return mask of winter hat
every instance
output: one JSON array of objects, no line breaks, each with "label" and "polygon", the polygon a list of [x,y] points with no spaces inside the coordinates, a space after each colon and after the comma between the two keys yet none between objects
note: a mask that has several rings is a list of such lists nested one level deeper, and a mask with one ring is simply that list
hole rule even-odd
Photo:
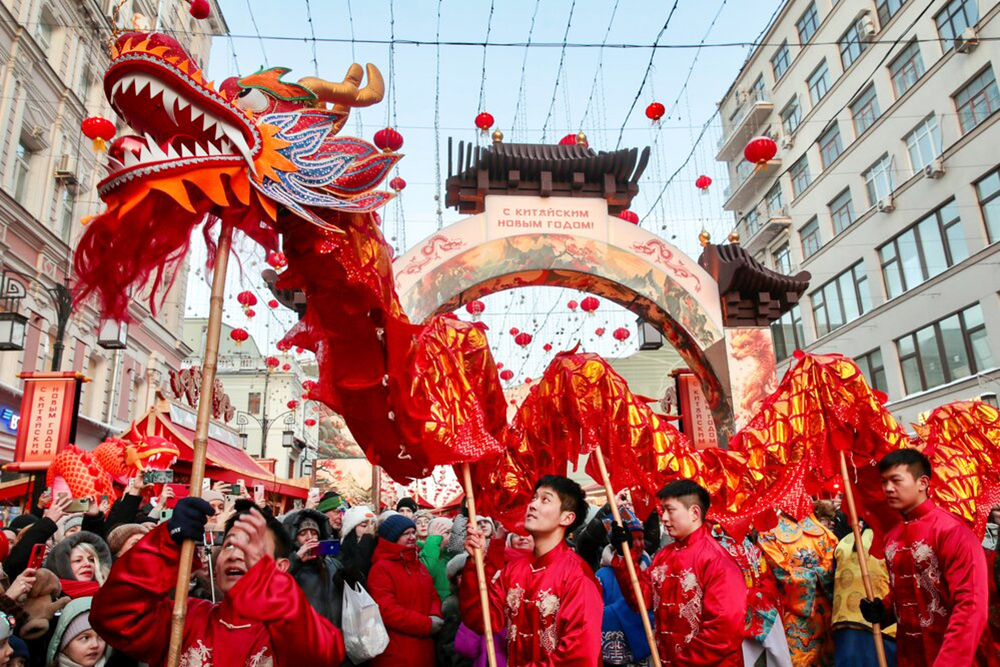
[{"label": "winter hat", "polygon": [[7,640],[13,652],[12,653],[11,658],[23,658],[27,660],[31,659],[27,645],[24,640],[16,636],[12,636]]},{"label": "winter hat", "polygon": [[346,504],[343,498],[337,492],[331,491],[324,494],[317,506],[318,511],[323,513],[340,508],[344,508]]},{"label": "winter hat", "polygon": [[409,508],[414,514],[420,509],[417,503],[413,498],[409,497],[405,497],[400,499],[397,503],[395,508],[397,512],[404,508]]},{"label": "winter hat", "polygon": [[10,551],[10,542],[6,534],[2,531],[0,531],[0,561],[5,560]]},{"label": "winter hat", "polygon": [[359,505],[348,509],[344,513],[342,525],[340,533],[343,537],[350,535],[359,524],[365,521],[375,520],[375,516],[371,509],[367,506]]},{"label": "winter hat", "polygon": [[136,534],[146,535],[151,529],[149,524],[145,524],[129,523],[116,526],[108,536],[107,541],[113,555],[117,556],[128,540]]},{"label": "winter hat", "polygon": [[379,525],[378,532],[380,537],[389,541],[395,543],[404,532],[409,529],[415,529],[415,524],[411,519],[400,514],[394,514],[386,519]]},{"label": "winter hat", "polygon": [[74,617],[63,633],[59,646],[59,650],[63,649],[79,634],[91,628],[88,610]]},{"label": "winter hat", "polygon": [[412,517],[414,521],[421,518],[427,518],[429,522],[435,518],[433,513],[425,509],[423,509],[416,512],[413,517]]},{"label": "winter hat", "polygon": [[82,632],[91,628],[89,617],[93,597],[82,597],[73,600],[64,608],[48,645],[46,664],[52,664],[58,652],[63,648],[75,637]]},{"label": "winter hat", "polygon": [[312,530],[319,534],[320,530],[318,523],[314,519],[310,518],[304,518],[298,525],[296,532],[296,538],[298,534],[306,530]]},{"label": "winter hat", "polygon": [[203,490],[201,498],[208,502],[216,501],[221,502],[226,502],[223,494],[213,489]]},{"label": "winter hat", "polygon": [[433,527],[440,525],[446,525],[448,530],[452,528],[453,522],[451,519],[444,517],[437,517],[432,520],[428,528],[429,532]]},{"label": "winter hat", "polygon": [[83,515],[75,515],[75,516],[71,516],[64,522],[63,527],[63,531],[64,533],[70,530],[70,529],[78,527],[82,529]]},{"label": "winter hat", "polygon": [[21,514],[14,518],[9,524],[8,528],[16,533],[38,521],[40,518],[32,514]]},{"label": "winter hat", "polygon": [[453,580],[465,567],[468,557],[468,553],[463,553],[453,557],[446,565],[446,576],[449,581]]},{"label": "winter hat", "polygon": [[394,510],[388,510],[388,509],[381,512],[378,517],[378,523],[380,524],[387,519],[392,516],[399,513]]}]

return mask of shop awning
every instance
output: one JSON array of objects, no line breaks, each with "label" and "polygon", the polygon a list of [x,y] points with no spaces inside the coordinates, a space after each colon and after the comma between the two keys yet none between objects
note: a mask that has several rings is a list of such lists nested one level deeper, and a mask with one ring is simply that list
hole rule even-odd
[{"label": "shop awning", "polygon": [[0,501],[5,501],[14,498],[22,497],[27,495],[29,491],[31,480],[29,476],[25,478],[2,483],[0,483]]}]

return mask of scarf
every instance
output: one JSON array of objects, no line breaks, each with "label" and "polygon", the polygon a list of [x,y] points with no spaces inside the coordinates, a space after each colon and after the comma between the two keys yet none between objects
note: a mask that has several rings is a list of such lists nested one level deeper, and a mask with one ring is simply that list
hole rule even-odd
[{"label": "scarf", "polygon": [[[56,654],[56,667],[82,667],[82,666],[69,658],[62,651]],[[107,649],[104,655],[95,663],[94,667],[103,667],[107,661],[109,652]]]},{"label": "scarf", "polygon": [[64,579],[59,579],[62,586],[62,593],[73,599],[84,597],[93,596],[100,590],[100,584],[95,581],[83,581]]}]

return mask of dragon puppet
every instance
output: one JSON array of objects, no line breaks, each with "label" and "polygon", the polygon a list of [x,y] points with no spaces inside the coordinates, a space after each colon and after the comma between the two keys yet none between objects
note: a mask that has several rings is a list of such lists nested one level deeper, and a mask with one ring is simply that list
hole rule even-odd
[{"label": "dragon puppet", "polygon": [[598,446],[606,453],[613,484],[651,494],[670,477],[690,476],[704,483],[722,501],[714,504],[738,534],[778,507],[798,517],[812,510],[806,496],[832,473],[831,454],[845,448],[860,464],[870,462],[874,452],[900,446],[906,439],[850,359],[804,356],[729,450],[698,451],[665,419],[655,414],[599,356],[569,352],[558,355],[508,425],[504,394],[482,325],[439,314],[422,323],[410,323],[395,293],[391,254],[374,212],[394,196],[376,189],[401,157],[357,138],[338,136],[352,108],[373,105],[383,98],[385,84],[375,66],[360,67],[352,64],[341,83],[313,77],[285,82],[286,68],[272,68],[212,85],[177,40],[163,34],[129,32],[114,37],[103,89],[114,110],[136,133],[116,138],[108,152],[108,175],[97,187],[107,210],[90,220],[76,251],[77,299],[96,298],[103,316],[124,320],[131,295],[146,294],[153,310],[186,253],[192,233],[200,224],[211,249],[210,231],[220,224],[241,231],[269,251],[280,249],[288,260],[277,287],[303,291],[309,307],[282,343],[314,351],[321,376],[308,393],[341,415],[368,458],[401,483],[428,476],[436,465],[471,464],[483,511],[513,526],[522,518],[535,476],[562,471]]}]

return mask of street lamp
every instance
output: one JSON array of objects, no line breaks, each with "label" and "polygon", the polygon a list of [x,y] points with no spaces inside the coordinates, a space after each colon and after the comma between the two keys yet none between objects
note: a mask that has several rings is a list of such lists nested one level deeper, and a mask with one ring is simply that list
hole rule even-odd
[{"label": "street lamp", "polygon": [[291,430],[285,429],[282,434],[282,446],[285,448],[292,448],[294,444],[294,432]]},{"label": "street lamp", "polygon": [[637,325],[640,350],[656,350],[661,348],[663,344],[662,336],[658,329],[652,324],[640,316],[637,320]]},{"label": "street lamp", "polygon": [[19,302],[26,297],[25,288],[20,282],[11,278],[8,273],[23,279],[35,282],[45,290],[53,304],[56,312],[57,331],[53,347],[52,371],[60,371],[64,347],[64,341],[66,330],[73,308],[73,299],[72,292],[66,284],[58,283],[50,288],[34,277],[9,269],[5,269],[0,276],[0,296],[3,300],[5,312],[0,313],[0,350],[11,351],[23,350],[28,317],[17,313]]},{"label": "street lamp", "polygon": [[263,459],[266,455],[267,436],[271,427],[280,420],[286,427],[282,435],[282,447],[291,447],[294,440],[294,434],[291,429],[295,422],[295,409],[290,409],[270,419],[265,416],[259,418],[255,415],[241,411],[237,413],[236,424],[241,427],[241,443],[245,449],[248,436],[243,430],[244,426],[249,425],[248,418],[252,418],[261,427],[261,448],[259,457]]},{"label": "street lamp", "polygon": [[127,322],[117,322],[113,320],[106,320],[102,325],[99,334],[97,344],[104,349],[113,350],[127,349],[128,327]]}]

